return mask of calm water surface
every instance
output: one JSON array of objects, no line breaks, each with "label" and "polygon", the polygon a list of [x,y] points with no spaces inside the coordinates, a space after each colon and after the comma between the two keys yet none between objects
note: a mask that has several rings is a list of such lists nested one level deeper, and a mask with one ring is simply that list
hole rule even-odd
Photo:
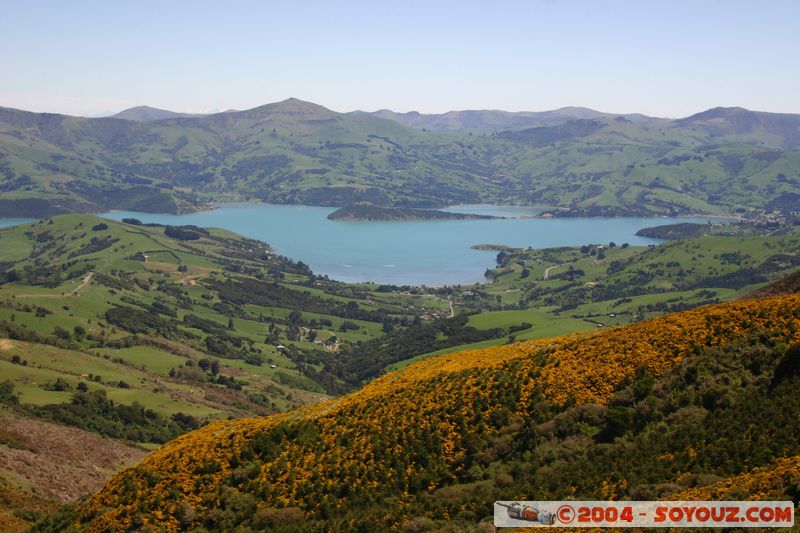
[{"label": "calm water surface", "polygon": [[21,224],[35,221],[37,219],[19,218],[0,218],[0,228],[13,226]]},{"label": "calm water surface", "polygon": [[[496,252],[470,249],[473,244],[499,244],[517,247],[547,247],[615,242],[639,245],[655,243],[660,241],[634,236],[640,228],[677,222],[708,222],[706,218],[618,218],[455,220],[372,222],[364,221],[330,221],[326,217],[334,208],[261,204],[257,205],[225,205],[214,210],[178,216],[116,211],[102,215],[115,220],[130,217],[149,223],[218,227],[267,242],[280,254],[305,262],[317,273],[346,282],[371,281],[381,283],[424,285],[465,284],[484,281],[483,271],[495,265]],[[455,206],[449,210],[515,217],[536,214],[536,208],[492,206]]]}]

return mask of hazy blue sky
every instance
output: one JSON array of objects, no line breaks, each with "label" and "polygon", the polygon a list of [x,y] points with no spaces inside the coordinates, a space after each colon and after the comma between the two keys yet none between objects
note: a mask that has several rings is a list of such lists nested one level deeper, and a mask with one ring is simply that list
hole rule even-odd
[{"label": "hazy blue sky", "polygon": [[387,108],[399,111],[443,112],[454,109],[546,110],[574,104],[611,112],[640,112],[661,116],[684,116],[716,105],[800,113],[800,0],[623,0],[343,1],[71,1],[4,0],[0,6],[0,105],[33,110],[95,115],[143,104],[180,111],[206,111],[252,107],[294,96],[340,111]]}]

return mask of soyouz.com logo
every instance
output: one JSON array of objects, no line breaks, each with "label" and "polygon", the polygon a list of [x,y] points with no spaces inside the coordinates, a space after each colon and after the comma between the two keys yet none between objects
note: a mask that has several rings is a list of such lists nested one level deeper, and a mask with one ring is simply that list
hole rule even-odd
[{"label": "soyouz.com logo", "polygon": [[496,501],[494,507],[494,523],[495,527],[644,527],[766,527],[785,528],[794,526],[794,503],[789,501],[570,501]]}]

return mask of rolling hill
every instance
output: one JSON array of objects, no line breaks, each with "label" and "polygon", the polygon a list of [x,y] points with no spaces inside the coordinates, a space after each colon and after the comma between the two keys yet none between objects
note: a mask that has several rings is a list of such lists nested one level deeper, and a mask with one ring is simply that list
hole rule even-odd
[{"label": "rolling hill", "polygon": [[172,118],[180,118],[202,116],[198,114],[182,113],[145,106],[137,106],[122,111],[114,115],[113,118],[142,122],[147,122]]},{"label": "rolling hill", "polygon": [[[370,113],[372,115],[393,120],[414,128],[440,132],[456,132],[467,131],[488,133],[545,126],[555,126],[572,120],[585,119],[612,118],[618,115],[605,113],[582,107],[565,107],[556,110],[539,112],[511,112],[499,110],[472,110],[452,111],[441,114],[423,114],[416,112],[399,113],[386,109]],[[635,114],[621,116],[637,122],[658,122],[667,120]]]},{"label": "rolling hill", "polygon": [[272,417],[219,422],[182,436],[151,454],[138,465],[115,476],[94,497],[39,524],[35,531],[52,531],[71,523],[92,532],[113,528],[204,529],[266,528],[275,531],[319,531],[399,529],[413,531],[445,527],[477,531],[492,517],[492,501],[514,499],[647,499],[709,496],[722,499],[797,498],[797,419],[799,413],[800,295],[786,295],[711,306],[665,316],[626,327],[431,358],[373,381],[361,390],[331,402]]},{"label": "rolling hill", "polygon": [[217,229],[145,225],[134,219],[116,222],[87,215],[61,215],[53,218],[0,230],[0,463],[0,530],[23,531],[37,518],[100,487],[106,478],[171,438],[215,420],[275,413],[322,401],[355,385],[318,369],[305,355],[318,352],[334,355],[344,346],[383,336],[385,329],[405,327],[447,313],[447,303],[431,295],[378,293],[373,286],[344,284],[316,277],[306,266],[275,254],[267,244]]},{"label": "rolling hill", "polygon": [[[611,116],[574,107],[536,115],[535,122],[517,122],[522,115],[499,112],[456,112],[435,118],[454,125],[427,132],[404,124],[427,124],[390,113],[337,113],[312,103],[291,99],[243,111],[142,121],[109,117],[92,119],[0,108],[0,215],[43,217],[62,212],[91,212],[119,209],[176,213],[196,209],[211,201],[261,200],[276,203],[301,203],[342,207],[359,200],[394,207],[429,208],[458,203],[492,202],[549,205],[554,216],[710,213],[714,214],[782,212],[792,215],[800,197],[800,117],[720,107],[680,120],[651,119],[637,115]],[[470,130],[470,124],[487,125],[484,132]],[[128,116],[162,116],[136,112]]]}]

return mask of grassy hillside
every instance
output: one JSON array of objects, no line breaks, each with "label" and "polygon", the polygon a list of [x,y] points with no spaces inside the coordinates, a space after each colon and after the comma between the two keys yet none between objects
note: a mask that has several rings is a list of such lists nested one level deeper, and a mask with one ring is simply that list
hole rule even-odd
[{"label": "grassy hillside", "polygon": [[[307,355],[321,353],[333,359],[347,345],[370,340],[449,313],[446,301],[431,294],[387,294],[370,285],[353,286],[314,277],[305,265],[274,254],[267,244],[217,229],[143,225],[133,218],[121,223],[84,215],[62,215],[50,219],[0,230],[0,415],[5,429],[0,432],[0,505],[0,530],[23,530],[37,517],[96,489],[111,473],[176,436],[217,419],[270,414],[321,401],[354,385],[326,372]],[[80,456],[72,451],[83,446],[91,450]]]},{"label": "grassy hillside", "polygon": [[479,349],[519,340],[550,337],[577,331],[629,324],[672,311],[678,311],[739,298],[796,270],[800,264],[800,235],[794,227],[775,230],[755,230],[749,226],[704,226],[706,236],[643,247],[628,246],[624,243],[526,250],[501,250],[497,257],[499,266],[486,272],[490,283],[478,286],[451,288],[449,296],[455,308],[470,314],[467,324],[481,332],[498,331],[498,335],[449,346],[435,346],[407,339],[397,343],[408,348],[403,357],[387,358],[395,350],[394,334],[371,342],[372,358],[385,361],[389,369],[396,369],[423,358],[465,349]]},{"label": "grassy hillside", "polygon": [[65,211],[97,211],[111,208],[176,213],[213,201],[247,200],[341,206],[360,200],[386,206],[430,208],[455,203],[498,202],[558,206],[555,216],[696,213],[794,213],[800,196],[800,141],[798,116],[751,112],[743,109],[716,109],[676,121],[564,111],[533,126],[514,123],[507,129],[489,133],[466,131],[434,132],[411,128],[394,120],[364,113],[340,114],[310,103],[293,99],[245,111],[147,121],[112,118],[89,119],[0,108],[0,214],[7,216],[45,216]]},{"label": "grassy hillside", "polygon": [[705,486],[711,495],[732,499],[763,496],[760,483],[726,484],[720,480],[741,475],[763,476],[764,468],[777,463],[794,477],[771,478],[770,498],[796,498],[796,461],[786,459],[800,454],[797,438],[800,332],[800,296],[790,295],[711,306],[666,316],[620,328],[437,357],[387,375],[346,397],[288,414],[215,423],[177,439],[115,477],[91,500],[42,524],[38,530],[54,530],[74,520],[89,531],[119,528],[195,529],[349,530],[473,528],[490,519],[494,499],[645,499],[666,497]]},{"label": "grassy hillside", "polygon": [[0,231],[0,302],[0,331],[7,340],[0,350],[0,366],[23,405],[38,407],[38,414],[55,416],[53,404],[69,403],[81,384],[119,404],[135,402],[166,417],[181,413],[204,419],[279,411],[317,401],[344,386],[305,361],[305,353],[334,353],[344,345],[381,336],[386,329],[407,327],[421,316],[445,315],[446,303],[424,295],[383,295],[369,286],[351,286],[314,277],[305,265],[273,254],[268,245],[220,230],[189,227],[144,226],[135,221],[120,223],[83,215],[66,215]]}]

